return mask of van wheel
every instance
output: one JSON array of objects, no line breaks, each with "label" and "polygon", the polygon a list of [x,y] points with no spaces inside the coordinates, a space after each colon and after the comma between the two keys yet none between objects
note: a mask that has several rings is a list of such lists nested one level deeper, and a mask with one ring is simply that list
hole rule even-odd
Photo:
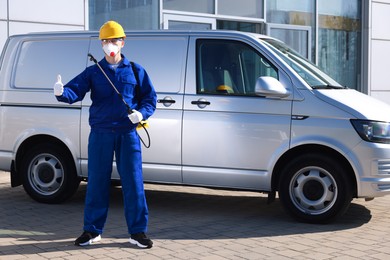
[{"label": "van wheel", "polygon": [[350,204],[352,197],[351,185],[347,177],[347,173],[341,165],[335,160],[319,154],[307,154],[296,157],[282,169],[279,185],[279,196],[282,203],[285,208],[293,217],[302,222],[315,223],[327,223],[344,214]]},{"label": "van wheel", "polygon": [[20,168],[23,180],[23,186],[26,192],[35,200],[39,202],[54,204],[55,203],[60,203],[71,197],[76,191],[80,183],[80,180],[77,175],[73,160],[69,155],[56,146],[48,144],[39,144],[28,150],[22,160]]}]

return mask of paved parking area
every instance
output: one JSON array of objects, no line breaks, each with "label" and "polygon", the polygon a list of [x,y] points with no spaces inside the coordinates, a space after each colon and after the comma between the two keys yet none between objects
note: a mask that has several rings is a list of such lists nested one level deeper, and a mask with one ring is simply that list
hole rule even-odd
[{"label": "paved parking area", "polygon": [[0,259],[160,259],[337,259],[390,259],[390,196],[378,198],[368,203],[361,199],[354,201],[345,216],[335,223],[326,225],[314,225],[298,223],[285,214],[278,199],[271,205],[267,205],[266,195],[250,192],[237,192],[175,186],[145,185],[150,214],[149,236],[154,240],[154,247],[148,250],[138,249],[127,242],[126,226],[123,214],[121,189],[113,186],[109,214],[102,241],[87,248],[73,246],[73,240],[82,233],[83,203],[86,185],[82,184],[77,193],[70,201],[59,205],[49,205],[37,203],[29,198],[21,187],[10,188],[9,173],[0,171]]}]

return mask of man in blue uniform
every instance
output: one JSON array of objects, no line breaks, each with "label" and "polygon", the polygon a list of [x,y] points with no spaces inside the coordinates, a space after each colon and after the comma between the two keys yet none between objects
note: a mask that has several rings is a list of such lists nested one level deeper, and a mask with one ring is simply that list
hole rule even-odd
[{"label": "man in blue uniform", "polygon": [[148,118],[154,113],[156,106],[156,94],[153,86],[145,70],[136,63],[134,67],[138,74],[138,83],[130,62],[121,52],[126,36],[121,25],[114,21],[108,21],[101,27],[99,36],[105,56],[99,64],[133,112],[128,114],[128,108],[97,65],[90,66],[64,86],[59,75],[54,87],[54,93],[58,101],[65,102],[70,104],[82,100],[87,92],[91,92],[92,104],[89,111],[89,122],[91,129],[88,144],[88,182],[84,213],[84,231],[80,237],[75,240],[75,245],[84,246],[89,245],[100,240],[108,213],[110,183],[114,154],[115,154],[117,168],[121,181],[124,203],[125,216],[130,236],[130,242],[142,248],[151,248],[153,243],[146,235],[148,220],[148,210],[144,192],[142,172],[142,162],[140,141],[136,129],[139,122]]}]

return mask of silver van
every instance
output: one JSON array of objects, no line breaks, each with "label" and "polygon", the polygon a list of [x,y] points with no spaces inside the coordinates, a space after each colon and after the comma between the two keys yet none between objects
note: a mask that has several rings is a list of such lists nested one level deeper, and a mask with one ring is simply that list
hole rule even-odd
[{"label": "silver van", "polygon": [[[342,86],[280,41],[263,35],[231,31],[136,31],[128,32],[123,53],[131,60],[143,65],[148,72],[158,93],[157,113],[148,121],[151,147],[143,150],[144,182],[187,185],[267,192],[271,202],[278,191],[278,197],[287,211],[299,221],[318,223],[330,222],[345,212],[353,198],[370,199],[390,193],[390,106],[352,89]],[[72,105],[57,102],[52,89],[57,74],[61,74],[65,84],[92,63],[88,57],[89,52],[99,60],[103,55],[97,32],[65,32],[18,35],[9,37],[0,59],[0,170],[11,172],[11,186],[21,185],[34,200],[47,203],[60,203],[71,197],[76,191],[80,182],[88,179],[87,164],[88,110],[91,103],[89,97]],[[147,141],[144,130],[139,130],[140,137]],[[112,175],[113,180],[120,178],[115,170]]]}]

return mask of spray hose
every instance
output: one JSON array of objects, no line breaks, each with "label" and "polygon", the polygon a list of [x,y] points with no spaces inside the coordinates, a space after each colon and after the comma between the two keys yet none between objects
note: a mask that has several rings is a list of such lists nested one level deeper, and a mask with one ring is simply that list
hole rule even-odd
[{"label": "spray hose", "polygon": [[[97,61],[93,56],[92,54],[88,53],[88,57],[90,58],[90,61],[92,61],[96,64],[108,81],[119,97],[125,105],[127,109],[127,112],[129,115],[133,113],[130,107],[126,101],[124,99],[122,95],[118,90],[110,79]],[[150,147],[151,143],[149,132],[147,130],[148,124],[146,120],[142,120],[144,121],[139,122],[136,128],[136,130],[143,128],[144,129],[148,139],[148,146],[137,132],[137,134],[140,140],[145,147],[148,148]]]}]

